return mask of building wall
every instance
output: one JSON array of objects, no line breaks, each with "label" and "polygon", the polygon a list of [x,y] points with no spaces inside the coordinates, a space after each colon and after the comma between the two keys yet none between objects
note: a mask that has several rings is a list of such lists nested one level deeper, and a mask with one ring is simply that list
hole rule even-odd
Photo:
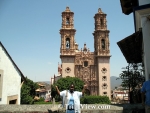
[{"label": "building wall", "polygon": [[[144,111],[144,106],[141,105],[141,103],[139,104],[123,104],[117,105],[101,104],[87,104],[89,105],[85,104],[82,104],[81,108],[81,112],[84,113],[135,113],[135,110],[140,113],[144,113],[145,109]],[[3,112],[4,113],[11,113],[13,111],[21,111],[17,113],[49,113],[51,108],[55,105],[49,104],[46,105],[19,105],[21,106],[15,105],[0,105],[1,111],[1,113]],[[65,109],[60,109],[59,107],[60,113],[66,113]],[[60,106],[59,105],[57,106],[56,107],[56,108]],[[95,106],[95,108],[93,107],[90,106]],[[30,111],[28,110],[30,107]]]},{"label": "building wall", "polygon": [[20,92],[21,76],[20,77],[19,73],[13,64],[10,60],[8,56],[7,56],[5,52],[0,45],[0,70],[3,70],[2,85],[2,98],[0,102],[0,104],[9,104],[9,100],[12,100],[17,99],[17,104],[20,104]]},{"label": "building wall", "polygon": [[149,0],[139,0],[139,5],[142,5],[149,4],[150,2]]},{"label": "building wall", "polygon": [[2,85],[3,81],[3,70],[0,69],[0,102],[2,98],[2,91],[3,85],[2,87],[3,83]]},{"label": "building wall", "polygon": [[145,74],[146,80],[150,79],[149,76],[150,78],[150,59],[149,61],[150,55],[149,49],[150,47],[150,37],[149,39],[150,35],[150,30],[149,32],[150,28],[150,19],[149,22],[145,16],[143,16],[141,20],[142,25],[143,27],[142,26],[143,38],[144,52],[144,56],[143,54],[144,58],[145,72]]},{"label": "building wall", "polygon": [[[62,14],[62,27],[60,30],[61,39],[60,56],[62,63],[62,77],[70,76],[71,77],[77,77],[84,81],[84,82],[87,86],[87,89],[92,95],[106,95],[110,97],[110,72],[109,61],[110,57],[109,52],[110,54],[109,45],[109,30],[107,30],[107,28],[106,13],[105,15],[99,7],[98,12],[99,13],[96,13],[94,17],[95,21],[95,30],[93,34],[94,36],[94,44],[93,42],[94,48],[94,52],[90,52],[89,48],[86,47],[86,44],[84,44],[84,47],[80,49],[79,51],[77,42],[75,40],[75,34],[76,30],[74,29],[73,18],[74,13],[70,11],[69,7],[66,7],[66,9]],[[107,81],[102,81],[102,76],[105,74],[100,71],[103,67],[107,68]],[[107,84],[107,89],[102,90],[102,86],[103,82]],[[70,71],[65,70],[69,67]],[[103,92],[106,92],[106,94],[103,94]],[[70,45],[68,49],[68,44]],[[97,63],[97,59],[98,61],[99,59],[98,64]],[[68,20],[70,24],[68,24]]]},{"label": "building wall", "polygon": [[[150,12],[149,8],[143,8],[145,9],[140,9],[135,11],[135,15],[136,19],[135,17],[136,31],[138,31],[140,27],[141,29],[142,27],[143,41],[143,56],[145,71],[145,79],[148,80],[150,79],[150,59],[149,61],[150,55],[149,49],[150,47],[150,31],[149,33],[150,25],[150,19],[148,19],[148,17],[150,18]],[[145,5],[150,4],[150,1],[148,0],[139,0],[139,7],[143,5]]]},{"label": "building wall", "polygon": [[74,70],[74,58],[70,57],[72,58],[68,57],[65,57],[61,59],[62,61],[62,77],[70,76],[71,77],[75,77]]},{"label": "building wall", "polygon": [[[108,95],[110,99],[111,97],[110,98],[111,93],[110,78],[110,67],[109,58],[111,57],[102,57],[98,58],[98,70],[99,84],[99,95],[105,95],[104,92],[107,92],[107,97]],[[106,80],[104,81],[102,77],[105,76],[106,76]],[[105,84],[107,84],[106,88],[104,88],[103,84],[107,83]],[[106,70],[106,72],[103,71],[104,67]]]}]

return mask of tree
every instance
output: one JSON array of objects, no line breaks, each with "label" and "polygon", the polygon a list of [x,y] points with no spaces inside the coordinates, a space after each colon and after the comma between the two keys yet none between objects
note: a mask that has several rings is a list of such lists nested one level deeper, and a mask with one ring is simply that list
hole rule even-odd
[{"label": "tree", "polygon": [[[136,68],[135,70],[135,68],[131,69],[129,69],[129,65],[127,69],[129,70],[122,71],[121,75],[120,73],[120,77],[122,80],[122,87],[127,88],[125,89],[129,89],[130,103],[136,103],[142,101],[140,100],[137,101],[137,99],[140,95],[141,96],[139,92],[140,91],[140,87],[139,85],[143,83],[145,80],[145,78],[143,74],[142,73],[143,69],[142,68],[140,69]],[[135,88],[137,87],[138,89]],[[134,64],[133,66],[135,66]],[[131,87],[131,91],[130,89]],[[140,68],[140,65],[139,66]]]},{"label": "tree", "polygon": [[38,84],[33,82],[33,81],[29,79],[26,77],[26,83],[23,84],[21,88],[21,104],[33,104],[34,102],[34,98],[36,94],[35,90],[38,88]]},{"label": "tree", "polygon": [[121,83],[122,87],[127,88],[129,88],[130,91],[130,87],[131,88],[133,92],[138,85],[139,87],[139,84],[141,84],[145,81],[144,72],[144,67],[142,63],[132,63],[127,66],[125,67],[127,68],[121,68],[126,70],[122,71],[122,72],[119,76],[119,78],[116,78],[118,79],[120,78],[121,80],[122,78],[122,85]]},{"label": "tree", "polygon": [[144,82],[145,81],[145,77],[138,71],[134,71],[130,70],[132,71],[127,72],[129,71],[123,71],[120,75],[121,80],[122,78],[122,85],[121,83],[122,87],[126,88],[130,88],[129,87],[133,90],[135,90],[135,86],[136,88],[139,84]]},{"label": "tree", "polygon": [[[62,78],[60,79],[55,83],[51,86],[51,95],[53,99],[53,97],[57,98],[58,96],[57,92],[56,91],[55,86],[57,85],[60,91],[66,90],[69,89],[70,84],[73,83],[75,86],[75,90],[78,91],[82,91],[84,83],[82,80],[76,77],[65,77],[67,78]],[[58,102],[59,98],[58,97],[58,100],[56,99]]]}]

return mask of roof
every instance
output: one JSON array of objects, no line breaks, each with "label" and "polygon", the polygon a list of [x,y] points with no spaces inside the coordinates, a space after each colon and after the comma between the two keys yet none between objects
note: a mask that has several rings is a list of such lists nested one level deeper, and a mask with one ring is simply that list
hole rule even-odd
[{"label": "roof", "polygon": [[39,83],[38,85],[41,86],[46,86],[44,85]]},{"label": "roof", "polygon": [[117,43],[125,58],[128,64],[129,63],[141,63],[142,61],[142,53],[143,55],[142,48],[143,39],[142,34],[142,30],[137,31],[139,32],[134,33],[131,35],[118,42]]},{"label": "roof", "polygon": [[47,90],[45,89],[37,89],[34,91],[39,92],[47,92]]},{"label": "roof", "polygon": [[0,40],[0,45],[8,56],[11,61],[16,68],[19,72],[21,76],[21,81],[26,81],[26,79],[23,74],[15,63],[5,48],[1,42]]}]

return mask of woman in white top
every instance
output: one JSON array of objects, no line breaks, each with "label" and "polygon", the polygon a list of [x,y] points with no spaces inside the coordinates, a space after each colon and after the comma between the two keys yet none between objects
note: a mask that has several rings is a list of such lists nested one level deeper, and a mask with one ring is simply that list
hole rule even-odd
[{"label": "woman in white top", "polygon": [[82,92],[76,91],[74,91],[74,84],[71,84],[69,88],[69,90],[65,90],[60,92],[57,86],[56,87],[57,92],[62,98],[63,96],[63,106],[67,107],[66,108],[66,113],[81,113],[80,106],[80,99],[83,95],[85,91],[86,85],[84,85]]}]

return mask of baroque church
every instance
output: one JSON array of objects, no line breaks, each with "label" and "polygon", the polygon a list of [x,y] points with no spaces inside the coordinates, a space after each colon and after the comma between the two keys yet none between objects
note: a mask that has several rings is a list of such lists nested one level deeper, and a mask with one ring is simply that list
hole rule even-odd
[{"label": "baroque church", "polygon": [[62,14],[62,26],[60,30],[61,39],[60,56],[62,62],[61,67],[61,77],[68,77],[66,76],[73,77],[77,77],[84,81],[84,82],[87,86],[87,92],[91,95],[107,95],[110,99],[110,92],[111,88],[110,83],[110,59],[109,38],[109,30],[107,30],[107,25],[106,14],[102,12],[103,11],[99,8],[97,13],[96,13],[94,17],[95,23],[95,30],[93,34],[94,38],[94,52],[90,52],[90,51],[86,46],[84,43],[84,47],[79,50],[78,45],[75,41],[75,36],[76,30],[74,27],[74,12],[73,12],[68,8],[70,7],[66,7],[66,9]]}]

